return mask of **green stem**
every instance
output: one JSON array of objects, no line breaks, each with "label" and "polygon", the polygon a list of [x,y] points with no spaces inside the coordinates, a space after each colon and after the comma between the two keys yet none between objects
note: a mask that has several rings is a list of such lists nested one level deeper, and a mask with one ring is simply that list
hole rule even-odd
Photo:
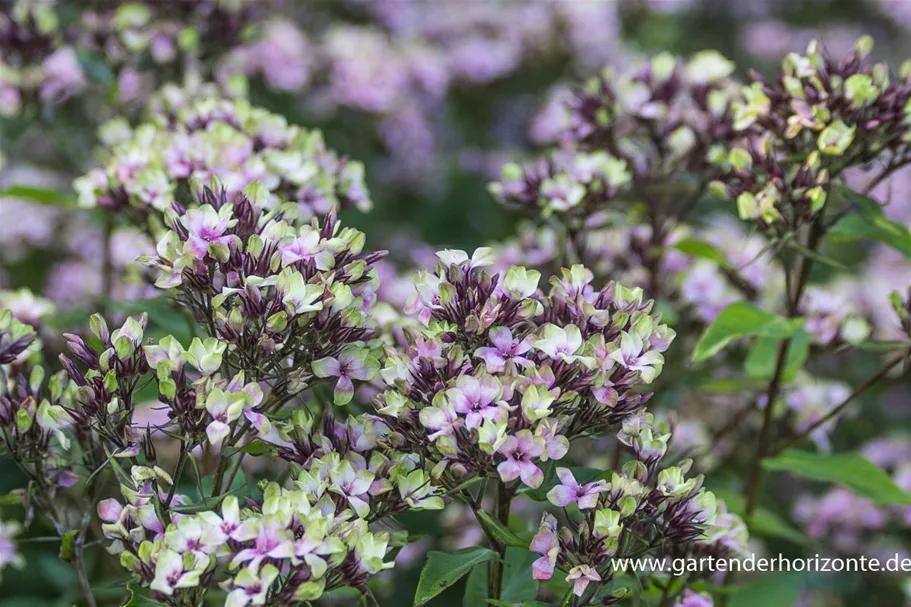
[{"label": "green stem", "polygon": [[[503,564],[505,560],[506,546],[494,537],[492,546],[501,558],[489,561],[488,576],[488,598],[499,600],[501,596],[503,576]],[[498,480],[495,485],[494,508],[494,516],[503,526],[508,528],[512,497],[505,484]]]},{"label": "green stem", "polygon": [[775,450],[773,454],[777,454],[786,449],[794,446],[807,437],[813,432],[843,411],[854,399],[886,377],[890,371],[900,364],[904,360],[900,357],[897,357],[883,366],[878,372],[852,391],[844,400],[796,436]]}]

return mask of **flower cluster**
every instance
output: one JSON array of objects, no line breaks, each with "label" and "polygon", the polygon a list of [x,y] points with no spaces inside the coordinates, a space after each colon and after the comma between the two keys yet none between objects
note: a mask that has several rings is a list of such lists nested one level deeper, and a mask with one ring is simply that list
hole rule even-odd
[{"label": "flower cluster", "polygon": [[293,394],[305,389],[314,378],[335,381],[335,402],[342,405],[351,399],[354,380],[371,380],[380,368],[368,344],[375,335],[370,310],[374,300],[376,274],[371,267],[384,253],[364,253],[364,234],[354,229],[342,228],[332,212],[321,222],[300,222],[300,206],[292,202],[271,207],[271,194],[258,182],[230,196],[224,188],[200,190],[195,205],[188,209],[178,204],[168,215],[169,228],[157,244],[158,255],[145,260],[157,273],[156,285],[176,290],[180,300],[208,330],[209,338],[194,341],[187,359],[202,375],[212,375],[225,360],[230,367],[247,370],[252,381],[279,381],[273,388]]},{"label": "flower cluster", "polygon": [[364,416],[340,422],[331,414],[325,415],[319,428],[314,428],[314,419],[304,411],[294,411],[291,419],[278,427],[279,437],[274,444],[279,457],[300,467],[301,471],[299,479],[306,487],[322,492],[326,487],[334,494],[338,506],[352,509],[361,517],[371,521],[410,509],[434,510],[443,508],[444,504],[429,476],[422,468],[418,455],[397,450],[390,444],[388,427],[373,416]]},{"label": "flower cluster", "polygon": [[[0,308],[0,446],[16,460],[29,463],[29,473],[51,492],[61,487],[71,486],[77,480],[72,471],[72,464],[64,454],[72,446],[68,431],[73,423],[64,406],[73,399],[73,387],[63,372],[47,377],[47,373],[41,365],[41,344],[33,328],[17,320],[9,309]],[[32,507],[43,508],[47,504],[39,498]]]},{"label": "flower cluster", "polygon": [[225,606],[265,605],[290,606],[320,598],[324,593],[346,585],[364,590],[368,577],[392,566],[385,557],[397,540],[387,532],[374,532],[356,510],[339,504],[335,496],[341,485],[325,483],[306,475],[290,489],[264,482],[262,501],[249,499],[243,509],[235,495],[225,496],[218,510],[196,510],[187,506],[187,497],[173,492],[171,477],[162,469],[135,465],[122,487],[125,503],[110,498],[97,505],[105,536],[113,541],[109,550],[120,557],[120,563],[152,591],[154,597],[168,605],[198,604],[207,591],[219,585],[227,594]]},{"label": "flower cluster", "polygon": [[149,364],[143,351],[142,344],[147,322],[147,314],[136,317],[128,317],[122,326],[112,331],[100,315],[93,315],[90,321],[91,331],[100,344],[100,349],[95,349],[80,336],[73,334],[64,334],[70,354],[60,354],[60,361],[76,388],[69,414],[73,421],[73,429],[82,439],[91,440],[93,432],[97,432],[119,451],[136,455],[144,438],[131,425],[136,395],[141,377],[149,371]]},{"label": "flower cluster", "polygon": [[868,65],[863,61],[872,48],[872,39],[865,37],[858,40],[854,50],[842,61],[833,60],[817,42],[810,43],[805,56],[792,52],[784,60],[775,79],[768,82],[756,73],[734,104],[734,129],[743,136],[740,143],[713,160],[728,171],[719,185],[731,198],[736,198],[740,217],[769,225],[780,220],[788,226],[796,226],[814,216],[825,206],[832,181],[848,168],[881,160],[887,175],[908,162],[908,115],[911,99],[911,84],[904,69],[898,79],[891,78],[888,67],[882,63]]},{"label": "flower cluster", "polygon": [[731,116],[732,84],[728,77],[735,69],[731,62],[716,53],[705,51],[684,62],[664,52],[638,69],[618,74],[611,67],[587,82],[569,98],[565,110],[565,124],[559,138],[564,148],[546,160],[536,161],[524,167],[511,163],[504,166],[502,180],[490,186],[494,195],[507,204],[546,213],[571,211],[587,217],[617,199],[632,201],[648,189],[656,190],[675,182],[685,185],[683,177],[690,173],[704,176],[711,172],[709,159],[724,151],[724,142],[732,140]]},{"label": "flower cluster", "polygon": [[540,463],[563,458],[572,438],[599,433],[643,407],[649,396],[635,389],[652,382],[663,366],[662,354],[675,335],[652,311],[652,302],[644,301],[641,290],[610,284],[596,291],[589,271],[578,265],[553,278],[547,295],[538,290],[539,272],[514,266],[503,276],[492,276],[483,268],[493,262],[488,249],[478,249],[470,259],[463,251],[443,251],[436,272],[420,272],[415,279],[417,292],[411,307],[425,325],[423,331],[409,331],[408,344],[403,354],[391,353],[381,374],[389,388],[376,398],[377,412],[393,431],[392,439],[425,456],[436,465],[436,474],[497,476],[506,483],[519,479],[527,486],[538,487],[544,481]]},{"label": "flower cluster", "polygon": [[284,117],[253,106],[247,101],[226,98],[208,86],[180,88],[168,84],[150,105],[149,121],[133,129],[122,119],[116,119],[101,127],[101,137],[107,146],[103,154],[106,166],[94,169],[74,182],[81,205],[126,210],[134,209],[144,213],[167,210],[176,196],[195,183],[206,183],[216,175],[231,196],[257,180],[264,185],[261,206],[272,207],[285,200],[296,200],[304,219],[348,207],[369,210],[371,203],[364,184],[363,165],[347,159],[326,148],[321,133],[289,125]]},{"label": "flower cluster", "polygon": [[0,44],[4,49],[4,57],[0,61],[0,117],[16,117],[33,98],[44,102],[57,103],[84,90],[87,83],[74,48],[64,43],[58,16],[53,2],[37,2],[30,0],[15,0],[0,17]]},{"label": "flower cluster", "polygon": [[[258,24],[275,3],[244,0],[229,2],[210,0],[164,4],[158,3],[120,2],[87,7],[60,0],[12,0],[11,9],[0,16],[0,40],[9,53],[0,64],[0,116],[16,117],[33,101],[56,104],[92,89],[93,80],[116,79],[119,103],[130,103],[141,99],[149,87],[181,75],[183,70],[218,64],[229,51],[241,45],[247,29]],[[70,17],[78,9],[78,19]]]},{"label": "flower cluster", "polygon": [[[569,468],[557,468],[558,483],[546,495],[553,505],[564,509],[569,522],[562,527],[553,515],[545,513],[529,549],[541,555],[533,566],[533,578],[542,580],[551,579],[557,567],[566,573],[566,581],[572,583],[574,594],[592,601],[611,597],[598,592],[617,575],[610,558],[646,554],[669,556],[735,556],[744,551],[747,534],[746,525],[736,516],[728,513],[724,505],[702,487],[703,477],[685,478],[691,462],[658,471],[654,452],[644,435],[658,432],[647,415],[624,424],[620,440],[633,441],[637,459],[626,464],[620,472],[607,473],[590,482],[580,483]],[[658,440],[667,440],[667,434]]]}]

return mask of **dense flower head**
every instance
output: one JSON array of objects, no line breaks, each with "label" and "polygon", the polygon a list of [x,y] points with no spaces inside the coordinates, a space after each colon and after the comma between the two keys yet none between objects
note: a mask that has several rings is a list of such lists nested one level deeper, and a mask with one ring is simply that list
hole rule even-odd
[{"label": "dense flower head", "polygon": [[14,0],[0,15],[0,44],[4,49],[4,57],[0,62],[0,117],[16,117],[31,100],[56,103],[83,91],[87,83],[73,47],[65,43],[58,16],[55,10],[55,2],[36,2],[32,0]]},{"label": "dense flower head", "polygon": [[571,438],[599,433],[642,408],[650,396],[636,389],[653,381],[663,368],[663,353],[675,335],[652,311],[652,302],[643,300],[642,291],[611,283],[599,291],[591,285],[593,275],[580,265],[564,271],[561,277],[553,277],[547,294],[539,289],[540,273],[517,266],[493,277],[483,268],[493,263],[489,249],[479,249],[470,257],[462,251],[442,251],[436,271],[419,273],[415,279],[417,293],[409,310],[417,313],[425,328],[409,331],[405,353],[391,353],[381,374],[389,388],[375,399],[378,414],[391,427],[390,439],[426,455],[437,466],[436,473],[496,475],[507,483],[517,479],[534,488],[543,482],[542,462],[561,459],[567,452]]},{"label": "dense flower head", "polygon": [[793,517],[802,527],[809,537],[826,541],[829,545],[844,553],[855,554],[860,550],[870,533],[882,530],[889,521],[889,514],[887,510],[874,504],[871,500],[857,495],[847,489],[837,488],[817,497],[806,495],[800,497],[794,506]]},{"label": "dense flower head", "polygon": [[735,89],[729,77],[734,68],[732,63],[716,53],[705,51],[686,62],[664,52],[636,70],[618,73],[609,67],[580,87],[567,101],[565,124],[559,138],[563,148],[524,166],[513,163],[504,166],[501,180],[490,187],[493,194],[505,204],[545,213],[566,212],[586,216],[603,209],[616,199],[631,201],[642,196],[642,191],[667,181],[686,182],[683,178],[688,173],[712,174],[710,158],[724,149],[724,143],[733,137],[731,103]]},{"label": "dense flower head", "polygon": [[402,540],[397,534],[372,530],[366,517],[337,496],[352,488],[344,479],[336,479],[336,470],[345,467],[342,463],[322,480],[306,472],[289,488],[263,481],[261,498],[247,497],[245,505],[234,495],[225,496],[215,510],[191,505],[187,496],[172,492],[172,478],[159,467],[134,466],[121,486],[124,502],[109,498],[98,505],[98,515],[102,519],[105,536],[112,541],[108,551],[119,556],[121,565],[152,591],[153,596],[169,605],[180,605],[191,597],[201,598],[209,590],[220,587],[226,592],[225,607],[242,607],[248,604],[290,606],[317,599],[335,588],[349,586],[365,591],[368,577],[392,566],[386,559],[389,551]]},{"label": "dense flower head", "polygon": [[[184,0],[166,3],[121,2],[83,6],[59,0],[12,0],[11,9],[0,16],[0,40],[9,52],[0,63],[0,115],[16,117],[33,101],[48,104],[57,104],[91,89],[96,80],[116,79],[118,102],[131,103],[143,97],[146,88],[175,77],[189,64],[207,71],[224,61],[224,56],[243,42],[249,30],[274,8],[275,2],[246,0],[226,2],[215,0]],[[78,9],[78,19],[70,16]]]},{"label": "dense flower head", "polygon": [[[0,305],[0,448],[14,460],[28,462],[31,474],[39,475],[50,494],[74,484],[78,480],[73,472],[74,464],[68,453],[72,446],[72,433],[73,421],[67,409],[75,395],[75,386],[69,381],[65,371],[50,375],[43,365],[41,343],[34,328],[17,320],[9,310]],[[48,507],[47,495],[29,500],[27,514],[29,521],[35,510]]]},{"label": "dense flower head", "polygon": [[348,207],[369,210],[371,203],[364,183],[363,166],[326,148],[321,133],[289,125],[284,117],[253,106],[248,101],[226,98],[208,85],[189,86],[187,90],[168,84],[151,103],[149,120],[133,129],[122,119],[117,119],[101,127],[101,137],[106,145],[102,153],[105,165],[76,180],[75,186],[80,195],[80,204],[146,212],[166,210],[177,195],[196,182],[206,183],[214,176],[218,177],[232,196],[256,180],[266,188],[260,204],[270,207],[286,200],[296,201],[304,218],[319,216]]},{"label": "dense flower head", "polygon": [[375,333],[370,311],[375,299],[376,275],[371,266],[384,254],[364,252],[365,235],[354,229],[342,228],[332,212],[321,222],[306,223],[300,220],[300,207],[292,201],[269,208],[270,195],[259,182],[232,196],[224,188],[202,189],[189,209],[178,204],[167,214],[169,227],[157,245],[158,255],[144,261],[156,271],[156,285],[175,290],[178,297],[208,329],[209,337],[195,345],[199,352],[190,363],[205,376],[218,368],[222,356],[236,368],[247,368],[257,381],[281,379],[292,394],[304,389],[313,377],[332,380],[336,385],[336,403],[345,404],[353,392],[352,380],[371,380],[380,366],[370,350]]},{"label": "dense flower head", "polygon": [[879,160],[892,171],[906,163],[911,86],[905,67],[896,79],[884,63],[867,64],[863,61],[872,49],[872,39],[865,37],[858,40],[853,51],[842,61],[834,60],[817,41],[810,42],[805,55],[791,53],[785,58],[775,78],[769,81],[754,73],[734,105],[734,129],[743,136],[739,143],[712,160],[727,171],[720,184],[722,190],[736,201],[741,218],[768,224],[780,221],[792,226],[813,216],[825,206],[832,181],[846,169]]},{"label": "dense flower head", "polygon": [[338,506],[350,508],[371,522],[405,510],[420,510],[443,509],[444,503],[438,490],[422,467],[418,454],[399,451],[392,446],[388,438],[389,430],[379,419],[371,416],[353,417],[341,422],[330,413],[324,415],[318,428],[312,416],[304,410],[293,412],[291,419],[278,427],[279,438],[275,444],[278,457],[293,463],[299,471],[299,483],[320,491],[327,490]]},{"label": "dense flower head", "polygon": [[[724,505],[702,487],[703,477],[685,478],[691,462],[660,470],[641,461],[641,452],[640,459],[628,462],[621,471],[607,472],[588,483],[580,483],[569,468],[557,468],[558,483],[546,496],[553,505],[563,509],[568,522],[562,526],[552,514],[545,513],[529,549],[542,556],[533,564],[533,578],[543,580],[550,579],[557,569],[564,571],[577,596],[597,596],[595,589],[612,581],[616,574],[610,558],[639,554],[643,549],[660,556],[735,556],[744,552],[747,535],[746,527],[740,518],[728,513]],[[651,420],[644,420],[645,426],[640,430],[659,431],[651,426]]]},{"label": "dense flower head", "polygon": [[90,321],[90,328],[101,347],[97,349],[88,343],[83,337],[75,334],[63,334],[70,353],[60,355],[60,362],[76,388],[72,404],[67,410],[74,422],[74,429],[82,436],[90,435],[93,431],[101,434],[118,449],[129,449],[132,454],[138,452],[141,438],[131,426],[135,397],[139,380],[150,369],[142,345],[148,320],[147,314],[136,317],[128,317],[121,327],[111,330],[101,315],[94,315]]},{"label": "dense flower head", "polygon": [[629,71],[619,71],[609,67],[580,87],[569,102],[565,130],[560,138],[580,144],[583,148],[592,149],[617,147],[614,153],[631,159],[632,169],[639,173],[667,174],[678,163],[691,170],[705,166],[707,151],[718,147],[731,137],[731,106],[733,81],[729,78],[735,67],[733,63],[715,51],[703,51],[686,60],[667,53],[660,53],[645,63]]}]

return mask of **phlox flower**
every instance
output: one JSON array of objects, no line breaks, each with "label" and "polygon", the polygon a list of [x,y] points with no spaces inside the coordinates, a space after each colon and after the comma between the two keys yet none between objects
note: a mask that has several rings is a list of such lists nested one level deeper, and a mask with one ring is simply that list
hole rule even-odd
[{"label": "phlox flower", "polygon": [[523,483],[533,488],[539,487],[543,481],[543,473],[531,460],[541,457],[545,453],[544,440],[540,437],[535,436],[528,430],[522,430],[516,435],[507,437],[499,449],[500,453],[505,456],[506,460],[500,463],[497,469],[502,481],[508,482],[520,477]]},{"label": "phlox flower", "polygon": [[369,515],[370,509],[367,499],[369,490],[375,478],[373,473],[367,470],[355,470],[350,462],[345,461],[329,472],[331,483],[329,490],[345,497],[349,504],[361,518]]},{"label": "phlox flower", "polygon": [[204,511],[197,515],[208,526],[206,530],[207,538],[217,545],[226,543],[229,539],[238,542],[244,542],[252,540],[257,536],[258,530],[252,520],[241,521],[240,516],[239,502],[236,496],[228,495],[221,503],[221,516],[211,511]]},{"label": "phlox flower", "polygon": [[644,342],[637,332],[622,332],[619,349],[615,346],[609,355],[616,362],[629,370],[638,372],[643,382],[647,384],[652,382],[658,374],[663,366],[664,360],[660,353],[653,351],[644,352]]},{"label": "phlox flower", "polygon": [[164,536],[165,545],[170,549],[182,555],[191,554],[196,555],[202,558],[214,553],[221,543],[219,533],[212,533],[209,526],[196,517],[182,517],[177,523],[169,527]]},{"label": "phlox flower", "polygon": [[515,365],[529,367],[534,364],[528,359],[522,356],[533,347],[528,337],[516,343],[512,333],[508,327],[494,327],[489,332],[489,338],[494,347],[479,347],[473,354],[484,361],[488,373],[500,373],[504,371],[509,363],[511,368]]},{"label": "phlox flower", "polygon": [[207,411],[211,416],[213,421],[208,424],[206,431],[209,441],[214,447],[218,447],[231,430],[229,425],[238,419],[244,411],[244,400],[239,394],[226,393],[218,388],[213,388],[207,396],[205,407]]},{"label": "phlox flower", "polygon": [[593,362],[589,357],[578,356],[583,344],[583,339],[579,328],[574,325],[569,325],[563,328],[553,324],[546,324],[543,329],[543,335],[534,342],[534,347],[543,352],[552,358],[562,360],[567,363],[572,363],[579,359],[584,364]]},{"label": "phlox flower", "polygon": [[555,486],[547,495],[548,500],[553,504],[559,507],[565,507],[573,503],[577,503],[580,510],[590,509],[596,507],[600,494],[607,491],[608,487],[606,481],[596,481],[583,484],[578,483],[573,474],[568,468],[558,467],[556,472],[561,484]]},{"label": "phlox flower", "polygon": [[379,373],[380,366],[378,360],[370,354],[369,350],[358,348],[353,348],[344,352],[337,357],[327,357],[314,361],[312,365],[314,374],[319,378],[338,377],[334,393],[334,401],[336,405],[344,405],[352,400],[354,392],[354,385],[352,380],[370,381]]},{"label": "phlox flower", "polygon": [[251,567],[245,567],[230,582],[231,589],[225,601],[225,607],[244,607],[249,604],[258,605],[264,605],[271,585],[278,576],[279,572],[275,566],[268,564],[258,569]]},{"label": "phlox flower", "polygon": [[291,558],[294,553],[294,547],[292,534],[282,523],[277,516],[266,516],[258,520],[256,534],[253,547],[244,549],[237,553],[231,563],[232,568],[244,563],[255,569],[265,558],[278,559]]},{"label": "phlox flower", "polygon": [[237,221],[231,218],[232,209],[231,205],[225,205],[218,212],[210,205],[188,209],[185,216],[186,225],[188,232],[188,238],[184,251],[198,259],[203,259],[210,253],[221,247],[226,252],[236,243],[237,237],[233,235],[224,233]]},{"label": "phlox flower", "polygon": [[539,529],[529,545],[530,551],[543,555],[533,563],[532,568],[533,580],[547,580],[552,577],[560,551],[559,540],[557,536],[557,521],[550,513],[544,513]]},{"label": "phlox flower", "polygon": [[566,581],[573,582],[573,593],[577,596],[582,596],[590,582],[600,582],[602,578],[596,570],[588,565],[583,564],[572,568],[566,577]]},{"label": "phlox flower", "polygon": [[298,236],[283,244],[279,248],[281,255],[282,266],[289,266],[301,261],[314,260],[318,270],[324,271],[330,269],[334,262],[334,257],[331,252],[323,249],[320,232],[309,226],[303,226]]},{"label": "phlox flower", "polygon": [[497,422],[503,422],[509,413],[495,402],[502,395],[502,387],[497,379],[489,375],[478,377],[463,375],[458,378],[455,387],[447,391],[446,395],[454,411],[465,417],[465,427],[471,430],[479,427],[485,419]]},{"label": "phlox flower", "polygon": [[200,558],[190,553],[182,555],[172,549],[163,549],[158,552],[155,567],[154,578],[150,585],[151,590],[172,596],[176,590],[183,588],[189,588],[198,586],[200,578],[208,563],[208,557]]}]

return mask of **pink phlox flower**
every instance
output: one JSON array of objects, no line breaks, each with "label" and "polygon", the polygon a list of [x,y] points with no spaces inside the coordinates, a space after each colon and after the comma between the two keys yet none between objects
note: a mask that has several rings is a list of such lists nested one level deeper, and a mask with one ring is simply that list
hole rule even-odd
[{"label": "pink phlox flower", "polygon": [[522,356],[532,348],[531,339],[525,338],[517,343],[508,327],[494,327],[489,332],[489,338],[494,347],[479,347],[473,355],[483,359],[488,372],[493,373],[503,372],[508,362],[526,367],[534,366],[531,360]]},{"label": "pink phlox flower", "polygon": [[498,451],[507,458],[496,467],[502,481],[507,482],[520,478],[525,485],[534,488],[539,487],[543,481],[543,472],[531,461],[536,458],[540,458],[545,452],[544,440],[540,437],[535,436],[528,430],[522,430],[517,435],[507,437]]},{"label": "pink phlox flower", "polygon": [[576,480],[572,472],[567,468],[558,467],[556,472],[561,484],[554,487],[547,495],[549,501],[559,507],[565,507],[573,503],[577,503],[580,510],[591,509],[597,505],[600,494],[609,490],[605,481],[597,481],[581,484]]}]

